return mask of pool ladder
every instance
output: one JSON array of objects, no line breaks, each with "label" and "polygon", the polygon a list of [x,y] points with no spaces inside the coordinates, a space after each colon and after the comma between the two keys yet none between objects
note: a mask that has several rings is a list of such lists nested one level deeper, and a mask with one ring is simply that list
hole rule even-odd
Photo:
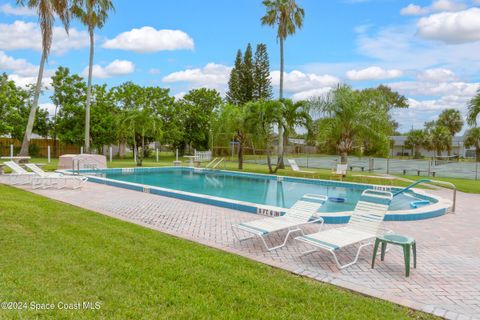
[{"label": "pool ladder", "polygon": [[397,192],[393,195],[394,197],[409,190],[415,186],[416,186],[423,183],[430,183],[443,185],[452,188],[453,192],[452,207],[452,213],[455,213],[456,205],[456,196],[457,190],[456,186],[452,183],[444,181],[433,180],[427,179],[421,179],[404,188]]}]

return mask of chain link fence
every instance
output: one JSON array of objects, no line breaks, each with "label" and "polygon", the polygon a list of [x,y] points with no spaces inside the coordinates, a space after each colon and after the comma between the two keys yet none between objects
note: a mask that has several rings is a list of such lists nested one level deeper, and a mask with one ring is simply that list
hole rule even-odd
[{"label": "chain link fence", "polygon": [[[417,159],[397,158],[362,157],[350,156],[348,159],[348,169],[352,171],[362,172],[365,174],[371,173],[384,174],[439,177],[450,178],[460,178],[476,180],[480,180],[480,163],[470,159],[458,159],[454,161],[439,161],[432,158]],[[308,168],[329,169],[335,168],[337,164],[340,160],[340,156],[328,155],[324,155],[312,152],[305,152],[306,150],[302,148],[295,149],[290,147],[286,149],[285,156],[286,159],[294,159],[300,167]],[[243,148],[244,163],[253,163],[263,165],[267,165],[267,155],[266,150],[250,148]],[[238,162],[238,146],[233,146],[229,148],[221,147],[215,147],[213,153],[215,157],[224,157],[226,161]],[[276,164],[277,158],[276,153],[272,150],[271,155],[272,164]]]}]

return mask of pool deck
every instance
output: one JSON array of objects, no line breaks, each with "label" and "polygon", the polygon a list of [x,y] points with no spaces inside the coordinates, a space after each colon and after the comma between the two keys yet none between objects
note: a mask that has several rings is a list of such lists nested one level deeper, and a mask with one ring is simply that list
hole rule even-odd
[{"label": "pool deck", "polygon": [[[410,277],[405,279],[404,272],[403,255],[399,247],[392,247],[384,262],[378,260],[373,271],[370,266],[372,248],[364,250],[357,264],[341,271],[337,269],[331,255],[325,252],[317,252],[300,258],[300,252],[307,249],[306,245],[290,240],[286,247],[273,252],[265,251],[259,240],[248,240],[241,244],[235,241],[230,225],[257,219],[261,216],[234,210],[154,195],[87,182],[82,190],[32,190],[38,194],[113,217],[236,254],[298,274],[383,299],[450,319],[480,319],[480,195],[467,194],[459,192],[457,198],[457,212],[433,219],[407,222],[387,222],[386,226],[398,233],[412,236],[417,240],[418,262],[417,269],[412,269]],[[352,258],[356,248],[352,248],[339,255],[341,261]],[[451,191],[445,190],[430,191],[437,196],[451,197]],[[307,226],[306,232],[316,232],[320,226]],[[0,176],[0,183],[8,183],[6,176]],[[280,235],[270,237],[278,244]],[[340,225],[326,225],[326,229]],[[30,187],[21,187],[31,191]]]}]

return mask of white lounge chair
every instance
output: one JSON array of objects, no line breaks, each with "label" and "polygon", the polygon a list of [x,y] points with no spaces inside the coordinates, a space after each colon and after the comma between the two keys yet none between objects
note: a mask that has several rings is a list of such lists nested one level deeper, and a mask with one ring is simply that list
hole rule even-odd
[{"label": "white lounge chair", "polygon": [[29,172],[27,171],[18,164],[13,161],[8,161],[3,163],[6,166],[12,170],[12,174],[9,174],[11,184],[24,184],[31,183],[33,178],[36,176],[33,172]]},{"label": "white lounge chair", "polygon": [[337,163],[336,168],[332,169],[331,177],[338,178],[341,180],[347,175],[348,165],[349,164],[338,164]]},{"label": "white lounge chair", "polygon": [[[333,256],[338,268],[342,269],[352,265],[357,262],[362,248],[373,243],[369,241],[381,233],[382,222],[393,197],[392,193],[387,191],[369,190],[365,190],[357,204],[347,225],[348,226],[318,232],[313,234],[305,235],[297,237],[295,239],[316,247],[312,250],[307,251],[302,254],[311,253],[321,249],[329,251]],[[359,247],[354,260],[344,265],[340,264],[336,255],[337,251],[348,246],[359,243],[363,243]]]},{"label": "white lounge chair", "polygon": [[[299,227],[305,224],[320,222],[323,224],[323,219],[320,217],[316,217],[316,213],[324,203],[328,200],[327,196],[311,194],[306,194],[289,209],[287,209],[286,213],[282,216],[270,218],[266,218],[238,224],[232,225],[232,229],[235,236],[240,242],[257,236],[261,238],[266,249],[270,251],[283,247],[286,243],[291,233],[298,231],[304,234],[302,229]],[[288,230],[288,231],[282,244],[273,247],[269,247],[264,239],[266,235],[283,230]],[[254,235],[244,238],[240,238],[235,230],[237,229]]]},{"label": "white lounge chair", "polygon": [[[70,175],[65,175],[60,173],[54,172],[46,172],[36,165],[31,163],[24,165],[33,172],[39,179],[32,179],[32,188],[38,188],[40,187],[45,188],[55,186],[59,189],[67,187],[69,181],[71,183],[71,188],[74,189],[80,188],[88,179],[87,177],[78,176]],[[63,184],[59,183],[63,181]]]},{"label": "white lounge chair", "polygon": [[311,174],[315,173],[313,171],[309,171],[301,170],[300,168],[294,159],[287,159],[288,162],[290,166],[294,172],[303,173]]}]

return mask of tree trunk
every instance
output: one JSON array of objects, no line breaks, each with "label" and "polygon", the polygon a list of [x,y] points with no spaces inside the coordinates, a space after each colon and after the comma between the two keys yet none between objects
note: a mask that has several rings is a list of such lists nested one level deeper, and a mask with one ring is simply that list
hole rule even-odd
[{"label": "tree trunk", "polygon": [[243,143],[241,142],[239,143],[238,160],[238,169],[242,170],[243,168]]},{"label": "tree trunk", "polygon": [[44,49],[42,53],[36,85],[34,95],[33,102],[31,107],[27,124],[19,156],[27,156],[28,154],[29,145],[34,123],[37,109],[38,109],[38,103],[39,97],[41,90],[44,68],[47,56],[47,55]]},{"label": "tree trunk", "polygon": [[90,110],[91,96],[92,78],[94,50],[94,34],[93,29],[89,29],[90,41],[90,46],[89,69],[88,73],[87,92],[86,102],[85,117],[85,139],[84,143],[85,153],[90,153]]},{"label": "tree trunk", "polygon": [[348,158],[348,156],[346,152],[341,152],[340,154],[341,160],[341,164],[347,164]]},{"label": "tree trunk", "polygon": [[[277,164],[277,168],[279,169],[283,169],[285,168],[283,159],[284,151],[283,132],[283,128],[279,123],[278,128],[278,147],[277,154],[278,152]],[[283,100],[283,91],[284,69],[284,40],[281,36],[280,39],[280,79],[279,98]]]},{"label": "tree trunk", "polygon": [[476,162],[480,162],[480,145],[477,144],[476,147]]}]

